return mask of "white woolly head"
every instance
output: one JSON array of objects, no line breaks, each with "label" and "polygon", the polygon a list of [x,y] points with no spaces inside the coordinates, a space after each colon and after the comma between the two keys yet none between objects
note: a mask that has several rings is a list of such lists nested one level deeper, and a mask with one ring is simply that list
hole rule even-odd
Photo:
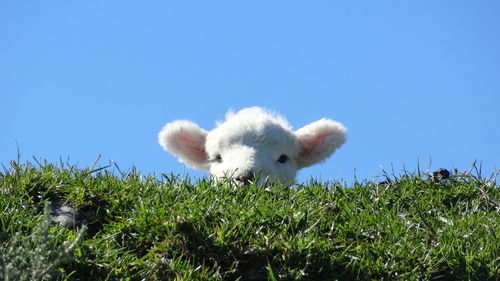
[{"label": "white woolly head", "polygon": [[258,184],[280,181],[285,184],[293,181],[298,170],[322,161],[328,157],[345,142],[345,127],[339,123],[328,119],[322,119],[293,132],[284,117],[259,107],[251,107],[239,111],[235,113],[231,111],[226,114],[226,120],[222,122],[217,122],[217,127],[211,131],[207,132],[190,121],[176,121],[169,123],[163,128],[158,137],[163,148],[178,157],[180,161],[193,168],[207,170],[216,178],[232,178],[238,185],[245,185],[253,181],[258,174]]}]

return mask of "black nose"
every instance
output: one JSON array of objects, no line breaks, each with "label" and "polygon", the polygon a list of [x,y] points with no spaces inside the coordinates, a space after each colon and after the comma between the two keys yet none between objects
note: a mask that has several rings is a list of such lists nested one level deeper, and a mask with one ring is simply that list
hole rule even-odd
[{"label": "black nose", "polygon": [[235,177],[235,179],[238,183],[239,182],[245,186],[249,185],[254,179],[254,175],[253,172],[245,175],[242,175]]}]

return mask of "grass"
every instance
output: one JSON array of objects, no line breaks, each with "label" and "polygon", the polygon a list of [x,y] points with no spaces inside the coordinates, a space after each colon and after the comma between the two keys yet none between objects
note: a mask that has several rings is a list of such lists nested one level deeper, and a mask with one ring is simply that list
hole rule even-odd
[{"label": "grass", "polygon": [[[235,188],[224,182],[213,184],[205,178],[196,182],[173,175],[145,176],[133,169],[116,176],[112,168],[78,168],[74,166],[36,161],[36,164],[12,162],[0,175],[0,280],[27,280],[498,280],[500,274],[499,223],[500,193],[497,181],[468,173],[456,173],[447,179],[436,181],[418,172],[397,177],[389,176],[381,183],[367,181],[349,186],[340,182],[321,183],[312,181],[302,187],[279,185],[263,188],[254,186]],[[66,201],[80,212],[81,216],[73,228],[47,224],[49,218],[43,211],[46,203]],[[35,275],[36,268],[45,263],[46,267]]]}]

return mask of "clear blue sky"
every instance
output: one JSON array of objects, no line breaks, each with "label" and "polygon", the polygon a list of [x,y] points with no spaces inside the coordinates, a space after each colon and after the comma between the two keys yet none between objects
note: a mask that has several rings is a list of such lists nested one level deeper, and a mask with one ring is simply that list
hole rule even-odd
[{"label": "clear blue sky", "polygon": [[210,130],[227,110],[259,105],[278,111],[287,117],[295,129],[323,117],[339,120],[349,128],[348,142],[324,163],[301,171],[299,181],[315,177],[352,180],[355,173],[360,180],[381,173],[380,165],[389,170],[392,164],[397,172],[415,168],[418,158],[424,170],[432,163],[431,170],[441,167],[467,170],[475,159],[482,161],[485,176],[500,166],[500,1],[158,1],[4,1],[0,3],[0,163],[8,166],[8,161],[17,158],[17,141],[24,161],[34,156],[57,163],[61,157],[81,167],[90,166],[99,154],[103,166],[112,158],[124,170],[135,164],[142,173],[189,173],[196,176],[204,175],[187,168],[159,147],[156,137],[164,123],[177,119],[190,119]]}]

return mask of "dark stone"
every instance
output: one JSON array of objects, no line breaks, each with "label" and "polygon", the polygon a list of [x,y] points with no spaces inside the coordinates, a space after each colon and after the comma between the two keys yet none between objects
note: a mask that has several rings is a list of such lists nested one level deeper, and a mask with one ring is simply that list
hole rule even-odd
[{"label": "dark stone", "polygon": [[433,173],[432,177],[435,182],[439,182],[443,180],[447,179],[450,177],[450,173],[447,169],[441,168],[434,172]]}]

